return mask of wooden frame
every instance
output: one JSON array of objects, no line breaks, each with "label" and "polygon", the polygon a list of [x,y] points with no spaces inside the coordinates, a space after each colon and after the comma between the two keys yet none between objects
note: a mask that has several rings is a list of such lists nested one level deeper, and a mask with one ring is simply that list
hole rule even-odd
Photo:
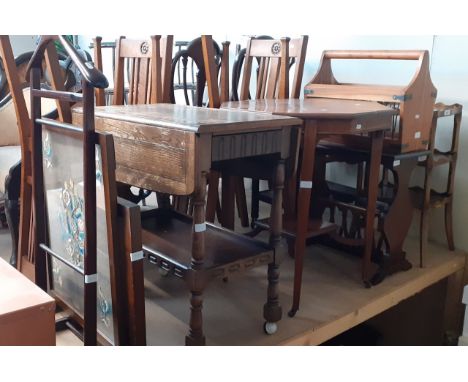
[{"label": "wooden frame", "polygon": [[[37,255],[35,265],[36,283],[45,290],[54,290],[54,282],[51,257],[84,277],[84,300],[82,313],[72,306],[68,305],[83,327],[83,340],[85,345],[96,345],[99,337],[100,342],[115,344],[145,344],[141,238],[137,235],[141,230],[139,223],[139,208],[122,202],[117,207],[117,194],[115,178],[115,156],[112,136],[94,132],[94,87],[104,88],[108,86],[107,80],[97,69],[85,63],[66,39],[60,36],[59,39],[82,74],[83,78],[82,85],[83,93],[67,93],[55,90],[51,91],[41,90],[39,86],[40,64],[45,51],[53,46],[54,36],[46,36],[41,39],[30,64],[32,91],[31,111],[33,124],[32,137],[34,212],[36,218],[34,248]],[[83,265],[78,265],[68,260],[60,253],[55,252],[50,241],[51,232],[47,232],[48,222],[48,205],[45,196],[44,164],[47,160],[43,152],[43,131],[83,142],[83,154],[84,238]],[[109,264],[110,288],[112,303],[113,340],[97,334],[97,296],[98,274],[97,269],[96,182],[96,145],[100,148],[102,163],[102,179],[104,198],[107,239],[107,252]],[[69,124],[41,117],[41,97],[55,98],[63,102],[83,101],[84,118],[82,128]],[[118,225],[118,212],[121,217]],[[63,298],[61,303],[68,304]]]}]

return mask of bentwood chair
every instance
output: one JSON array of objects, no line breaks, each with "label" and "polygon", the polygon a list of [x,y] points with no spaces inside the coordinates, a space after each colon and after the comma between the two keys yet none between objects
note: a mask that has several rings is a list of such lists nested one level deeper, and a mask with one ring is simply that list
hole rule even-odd
[{"label": "bentwood chair", "polygon": [[[180,102],[189,105],[203,107],[219,108],[222,102],[228,101],[229,95],[229,42],[223,42],[222,49],[209,35],[195,39],[189,43],[185,49],[180,49],[173,58],[171,72],[172,79],[170,93],[172,103]],[[212,171],[209,176],[209,187],[207,205],[207,218],[208,222],[214,222],[216,214],[219,221],[223,223],[222,209],[219,201],[218,188],[220,176],[216,171]],[[179,211],[186,213],[191,213],[190,199],[185,197],[176,197],[174,201],[174,207]],[[238,210],[242,220],[248,224],[247,207],[245,201],[238,199]],[[204,54],[204,43],[209,42],[209,57]],[[229,183],[225,181],[224,188]],[[236,193],[236,195],[243,195],[243,193]]]},{"label": "bentwood chair", "polygon": [[[453,234],[453,219],[452,215],[455,178],[455,172],[458,154],[458,148],[463,106],[459,104],[447,105],[440,103],[436,103],[434,107],[432,125],[428,149],[432,152],[425,160],[418,162],[419,166],[424,168],[425,175],[423,187],[415,186],[410,188],[414,206],[421,211],[420,218],[420,267],[423,267],[424,261],[423,261],[428,239],[429,223],[429,213],[432,208],[437,208],[444,207],[445,213],[445,228],[448,246],[451,251],[455,250]],[[444,151],[438,150],[435,146],[436,131],[439,119],[445,117],[453,117],[453,121],[451,135],[451,145],[448,151]],[[433,169],[444,165],[448,165],[448,175],[445,190],[441,192],[435,190],[432,186],[432,175]]]},{"label": "bentwood chair", "polygon": [[[107,79],[89,61],[85,62],[62,35],[58,38],[82,75],[82,94],[52,90],[41,90],[39,84],[40,66],[46,51],[55,49],[53,43],[56,37],[42,37],[30,63],[32,102],[31,108],[32,122],[32,171],[35,225],[34,234],[36,283],[55,297],[58,305],[71,311],[70,320],[82,327],[84,345],[109,344],[145,344],[145,333],[141,231],[140,219],[138,206],[117,198],[115,175],[115,156],[112,136],[94,132],[94,87],[104,88],[108,86]],[[52,98],[64,103],[82,102],[84,116],[82,126],[68,122],[61,122],[41,116],[40,101],[42,97]]]}]

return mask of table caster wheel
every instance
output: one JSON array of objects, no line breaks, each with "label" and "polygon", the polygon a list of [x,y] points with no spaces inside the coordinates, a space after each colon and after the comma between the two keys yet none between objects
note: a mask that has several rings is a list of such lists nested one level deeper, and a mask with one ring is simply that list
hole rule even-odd
[{"label": "table caster wheel", "polygon": [[169,272],[167,269],[159,268],[158,267],[158,271],[161,276],[166,277],[168,276]]},{"label": "table caster wheel", "polygon": [[271,335],[277,332],[277,324],[273,322],[265,322],[263,328],[265,333],[269,335]]},{"label": "table caster wheel", "polygon": [[290,317],[294,317],[296,315],[297,311],[297,310],[292,309],[288,312],[288,316]]}]

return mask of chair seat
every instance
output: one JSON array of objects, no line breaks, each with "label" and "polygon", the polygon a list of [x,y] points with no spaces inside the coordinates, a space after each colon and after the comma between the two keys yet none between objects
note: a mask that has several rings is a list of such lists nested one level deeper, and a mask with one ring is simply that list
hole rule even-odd
[{"label": "chair seat", "polygon": [[[450,163],[453,161],[453,155],[449,154],[445,154],[436,152],[433,154],[432,167],[435,167]],[[427,160],[422,161],[418,162],[418,166],[422,167],[426,167],[427,165]]]},{"label": "chair seat", "polygon": [[[154,209],[150,211],[142,212],[142,234],[143,248],[147,255],[150,262],[158,264],[162,268],[172,272],[177,276],[182,277],[191,269],[192,251],[191,245],[192,241],[192,217],[181,214],[171,209]],[[205,252],[203,269],[209,273],[210,277],[224,277],[247,268],[272,262],[274,258],[274,252],[271,246],[262,242],[207,223],[205,237]]]},{"label": "chair seat", "polygon": [[21,146],[2,146],[0,149],[0,193],[5,194],[5,180],[9,173],[11,167],[12,167],[21,160]]},{"label": "chair seat", "polygon": [[[431,208],[436,208],[444,206],[447,202],[451,200],[451,196],[446,193],[441,193],[431,189],[430,194],[430,198],[429,203]],[[409,188],[414,207],[418,209],[422,209],[424,204],[424,189],[418,186],[414,186]]]}]

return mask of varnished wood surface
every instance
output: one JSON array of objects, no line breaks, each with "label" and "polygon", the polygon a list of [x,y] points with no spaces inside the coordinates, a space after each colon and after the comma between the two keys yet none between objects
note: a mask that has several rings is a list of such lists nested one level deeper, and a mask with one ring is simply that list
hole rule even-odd
[{"label": "varnished wood surface", "polygon": [[[96,131],[111,133],[114,137],[116,150],[117,174],[118,181],[148,189],[178,195],[188,195],[193,193],[196,175],[195,165],[203,156],[206,168],[210,169],[210,160],[233,159],[256,155],[264,155],[278,152],[287,157],[289,151],[290,133],[291,125],[301,125],[301,121],[295,118],[271,116],[271,114],[211,109],[169,104],[157,104],[153,105],[142,105],[98,107],[97,110],[115,110],[120,113],[116,119],[112,113],[96,113]],[[76,108],[73,113],[73,123],[81,125],[82,109]],[[204,139],[196,138],[197,132],[203,132]]]},{"label": "varnished wood surface", "polygon": [[[213,109],[181,105],[165,104],[153,104],[149,105],[136,105],[114,106],[96,107],[95,113],[96,117],[105,118],[136,123],[178,129],[188,131],[195,133],[212,133],[216,134],[244,132],[252,129],[257,130],[271,129],[277,127],[300,125],[302,123],[299,119],[280,116],[274,116],[264,113],[249,113],[241,110],[237,111]],[[82,113],[82,109],[78,108],[74,110],[78,113]]]},{"label": "varnished wood surface", "polygon": [[260,99],[258,100],[249,100],[223,103],[222,108],[245,110],[270,113],[274,115],[281,115],[301,118],[334,119],[346,119],[377,114],[381,117],[384,115],[390,116],[398,113],[394,110],[376,102],[330,99]]},{"label": "varnished wood surface", "polygon": [[[382,283],[370,289],[363,288],[360,276],[360,260],[347,254],[319,246],[308,247],[304,262],[304,278],[301,307],[294,318],[285,317],[278,324],[278,333],[266,336],[261,329],[262,321],[259,311],[264,298],[266,268],[260,267],[243,274],[243,278],[231,277],[227,283],[220,280],[205,291],[204,308],[205,330],[207,345],[290,345],[319,344],[388,309],[442,279],[464,268],[466,255],[460,251],[450,252],[443,246],[429,243],[425,268],[414,267],[408,271],[392,275]],[[145,271],[146,283],[147,345],[183,345],[181,334],[185,332],[188,315],[185,308],[186,290],[183,284],[174,277],[162,277],[149,266]],[[290,301],[292,297],[292,287],[294,260],[286,256],[282,264],[279,287],[281,301]],[[418,260],[418,241],[411,237],[405,244],[409,258],[415,265]],[[234,303],[242,300],[242,304]]]}]

